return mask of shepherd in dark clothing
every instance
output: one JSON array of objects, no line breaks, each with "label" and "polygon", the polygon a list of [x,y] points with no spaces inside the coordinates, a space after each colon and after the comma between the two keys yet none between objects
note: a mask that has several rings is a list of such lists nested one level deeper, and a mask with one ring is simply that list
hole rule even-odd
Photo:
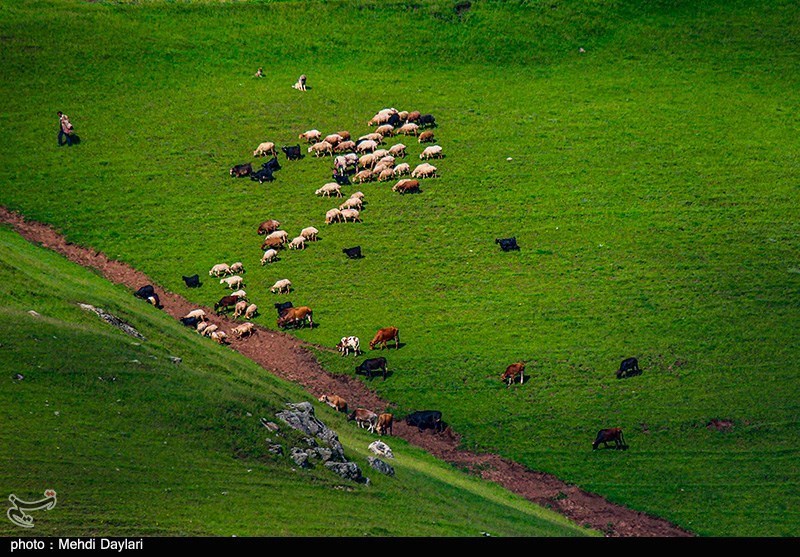
[{"label": "shepherd in dark clothing", "polygon": [[68,116],[60,111],[58,111],[59,120],[58,143],[59,147],[64,145],[64,138],[66,138],[66,144],[71,147],[72,143],[72,136],[74,132],[74,128],[70,121]]}]

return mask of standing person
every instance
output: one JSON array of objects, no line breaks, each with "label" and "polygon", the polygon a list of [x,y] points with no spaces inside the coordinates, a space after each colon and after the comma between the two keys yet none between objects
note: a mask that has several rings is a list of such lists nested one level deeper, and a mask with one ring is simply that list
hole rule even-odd
[{"label": "standing person", "polygon": [[58,111],[59,120],[58,143],[59,147],[64,145],[64,137],[66,137],[66,144],[71,147],[72,143],[72,135],[74,131],[73,125],[71,123],[68,116],[60,111]]}]

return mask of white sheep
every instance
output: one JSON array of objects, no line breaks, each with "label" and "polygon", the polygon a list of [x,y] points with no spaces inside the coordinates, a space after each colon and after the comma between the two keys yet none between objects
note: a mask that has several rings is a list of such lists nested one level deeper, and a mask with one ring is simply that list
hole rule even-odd
[{"label": "white sheep", "polygon": [[210,323],[206,321],[202,321],[196,324],[196,331],[201,334],[202,334],[206,327],[207,328],[210,324]]},{"label": "white sheep", "polygon": [[333,145],[326,141],[321,141],[316,143],[315,143],[308,148],[309,153],[314,153],[316,157],[324,156],[327,154],[333,154]]},{"label": "white sheep", "polygon": [[256,304],[250,304],[246,309],[244,315],[246,319],[251,319],[256,316],[258,312],[258,308]]},{"label": "white sheep", "polygon": [[300,231],[300,236],[309,241],[316,241],[319,230],[314,227],[306,227]]},{"label": "white sheep", "polygon": [[358,158],[357,167],[364,169],[370,169],[374,166],[378,159],[374,153],[367,153]]},{"label": "white sheep", "polygon": [[212,331],[211,335],[210,336],[213,340],[219,344],[225,344],[227,341],[227,334],[223,331]]},{"label": "white sheep", "polygon": [[278,252],[274,249],[270,248],[270,249],[266,250],[263,255],[261,259],[261,264],[262,266],[269,262],[273,262],[277,257]]},{"label": "white sheep", "polygon": [[244,272],[243,262],[235,262],[230,266],[230,270],[231,274]]},{"label": "white sheep", "polygon": [[305,249],[305,238],[302,236],[297,236],[291,240],[288,245],[290,249]]},{"label": "white sheep", "polygon": [[282,279],[277,281],[276,281],[274,285],[269,289],[273,293],[281,293],[286,292],[286,293],[290,292],[292,284],[288,279]]},{"label": "white sheep", "polygon": [[340,211],[345,223],[349,221],[355,222],[362,222],[359,215],[360,215],[359,211],[355,209],[345,209]]},{"label": "white sheep", "polygon": [[419,126],[414,123],[406,123],[397,130],[397,134],[410,135],[418,135]]},{"label": "white sheep", "polygon": [[349,209],[362,209],[362,202],[360,199],[351,197],[342,203],[339,208],[340,210]]},{"label": "white sheep", "polygon": [[392,170],[393,169],[393,165],[386,163],[378,163],[372,170],[373,175],[376,177],[380,175],[384,170],[388,169]]},{"label": "white sheep", "polygon": [[344,140],[344,138],[340,135],[336,133],[328,135],[322,140],[327,142],[333,146],[335,146]]},{"label": "white sheep", "polygon": [[378,143],[374,140],[366,139],[357,144],[356,148],[356,152],[361,153],[373,152],[377,147]]},{"label": "white sheep", "polygon": [[216,324],[211,324],[206,327],[204,327],[200,333],[201,335],[209,337],[209,336],[219,328]]},{"label": "white sheep", "polygon": [[359,191],[352,193],[350,197],[353,198],[357,198],[363,201],[363,200],[365,196],[363,192]]},{"label": "white sheep", "polygon": [[306,85],[307,76],[304,74],[299,77],[297,82],[291,86],[294,88],[301,91],[306,91],[307,88]]},{"label": "white sheep", "polygon": [[263,156],[267,154],[272,154],[274,157],[277,153],[274,142],[263,142],[254,150],[253,155],[255,157]]},{"label": "white sheep", "polygon": [[397,157],[406,157],[406,147],[403,143],[399,143],[394,145],[388,150],[390,155]]},{"label": "white sheep", "polygon": [[401,175],[410,174],[411,171],[409,163],[401,163],[394,168],[393,172],[395,177]]},{"label": "white sheep", "polygon": [[206,318],[206,312],[202,309],[196,309],[189,312],[183,317],[184,319],[191,318],[195,318],[205,322]]},{"label": "white sheep", "polygon": [[231,274],[229,266],[225,263],[220,263],[222,264],[217,264],[213,266],[209,272],[209,276],[213,276],[218,277],[224,275]]},{"label": "white sheep", "polygon": [[236,275],[230,277],[224,278],[220,280],[220,284],[226,284],[228,288],[233,289],[241,288],[243,285],[243,277]]},{"label": "white sheep", "polygon": [[426,147],[420,155],[420,160],[427,160],[433,158],[443,158],[442,147],[438,145],[432,145],[427,147]]},{"label": "white sheep", "polygon": [[281,230],[277,230],[265,236],[265,242],[267,239],[274,238],[279,239],[282,243],[286,243],[288,240],[288,232]]},{"label": "white sheep", "polygon": [[231,296],[234,296],[240,299],[246,299],[247,297],[246,291],[242,289],[232,292]]},{"label": "white sheep", "polygon": [[393,134],[394,128],[391,124],[384,124],[376,128],[375,132],[385,137],[389,136],[390,138]]},{"label": "white sheep", "polygon": [[377,149],[372,153],[375,155],[376,159],[380,159],[391,154],[389,150],[385,149],[381,148],[383,149]]},{"label": "white sheep", "polygon": [[427,177],[435,177],[437,169],[436,167],[428,163],[423,163],[419,165],[412,171],[411,176],[414,177],[426,178]]},{"label": "white sheep", "polygon": [[334,182],[330,182],[325,184],[320,188],[315,191],[315,195],[326,197],[330,197],[331,195],[335,195],[338,197],[342,197],[341,189],[340,185]]},{"label": "white sheep", "polygon": [[362,183],[371,181],[374,177],[373,178],[373,173],[370,169],[366,169],[361,171],[354,175],[353,180],[356,183]]},{"label": "white sheep", "polygon": [[233,316],[235,318],[242,316],[246,310],[248,305],[247,301],[241,300],[236,303]]},{"label": "white sheep", "polygon": [[394,169],[390,167],[387,167],[380,172],[378,177],[378,181],[388,181],[394,178]]},{"label": "white sheep", "polygon": [[318,142],[321,138],[321,131],[313,129],[300,134],[299,139],[305,140],[309,143],[313,143]]},{"label": "white sheep", "polygon": [[330,224],[334,222],[340,222],[342,219],[341,211],[337,208],[327,210],[325,220],[326,224]]},{"label": "white sheep", "polygon": [[232,329],[231,331],[236,337],[241,338],[253,334],[255,330],[255,324],[248,322],[246,322]]}]

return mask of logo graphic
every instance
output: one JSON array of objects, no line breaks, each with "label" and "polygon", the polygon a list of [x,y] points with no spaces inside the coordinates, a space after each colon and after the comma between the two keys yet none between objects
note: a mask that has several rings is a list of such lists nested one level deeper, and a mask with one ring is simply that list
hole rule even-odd
[{"label": "logo graphic", "polygon": [[15,524],[21,527],[28,528],[34,528],[33,516],[27,515],[25,511],[49,510],[55,507],[56,503],[56,491],[49,489],[44,492],[44,498],[39,500],[29,502],[19,499],[16,495],[12,494],[8,497],[13,506],[7,510],[7,517]]}]

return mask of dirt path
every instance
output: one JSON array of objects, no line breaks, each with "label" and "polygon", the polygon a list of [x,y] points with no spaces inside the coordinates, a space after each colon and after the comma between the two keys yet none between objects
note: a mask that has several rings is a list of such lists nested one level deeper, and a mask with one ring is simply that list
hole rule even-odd
[{"label": "dirt path", "polygon": [[[602,497],[565,483],[552,475],[529,470],[514,462],[492,454],[478,454],[458,449],[459,439],[449,428],[443,433],[436,435],[427,430],[422,434],[400,421],[394,426],[394,434],[428,451],[437,457],[454,465],[471,470],[485,479],[497,483],[537,504],[549,507],[579,524],[586,525],[615,537],[684,537],[694,535],[661,519],[608,502]],[[321,367],[305,343],[288,334],[259,328],[257,334],[245,340],[231,339],[230,346],[276,375],[304,386],[315,398],[323,394],[337,394],[345,398],[352,407],[383,408],[389,403],[380,399],[362,382],[349,376],[332,376]],[[165,311],[177,319],[197,307],[177,294],[164,291],[147,276],[125,264],[110,259],[102,253],[67,242],[60,234],[48,225],[26,220],[20,215],[0,206],[0,222],[10,225],[29,241],[55,251],[83,266],[97,269],[109,280],[135,290],[146,284],[153,284]],[[226,332],[237,324],[226,316],[216,316],[209,308],[205,308],[211,320]]]}]

